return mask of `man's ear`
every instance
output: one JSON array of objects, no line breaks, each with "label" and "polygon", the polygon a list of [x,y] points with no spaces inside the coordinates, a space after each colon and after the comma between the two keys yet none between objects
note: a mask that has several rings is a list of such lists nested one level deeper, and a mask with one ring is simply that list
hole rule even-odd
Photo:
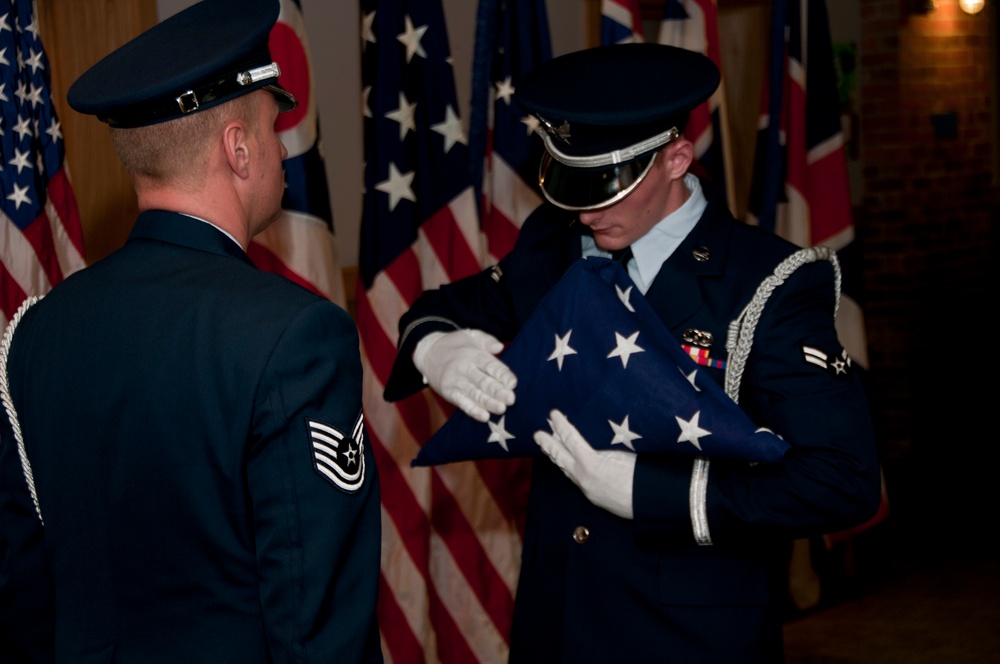
[{"label": "man's ear", "polygon": [[688,171],[694,160],[694,152],[693,143],[685,138],[681,137],[667,146],[667,169],[671,180],[683,178]]},{"label": "man's ear", "polygon": [[234,174],[241,179],[249,178],[250,149],[247,141],[249,136],[245,126],[240,121],[234,121],[227,124],[223,130],[222,137],[223,145],[227,161]]}]

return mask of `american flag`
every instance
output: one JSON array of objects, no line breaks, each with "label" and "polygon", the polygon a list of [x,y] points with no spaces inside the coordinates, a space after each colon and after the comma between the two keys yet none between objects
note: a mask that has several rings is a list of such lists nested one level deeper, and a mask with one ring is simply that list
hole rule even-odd
[{"label": "american flag", "polygon": [[560,409],[594,448],[731,458],[778,463],[790,445],[768,430],[758,428],[716,382],[677,344],[647,301],[636,289],[619,262],[604,258],[591,258],[576,262],[547,295],[501,356],[518,377],[515,405],[483,424],[459,412],[422,448],[415,462],[420,465],[442,464],[477,458],[508,458],[541,454],[532,437],[535,431],[546,430],[550,410]]},{"label": "american flag", "polygon": [[440,0],[361,0],[362,106],[364,119],[365,181],[356,307],[365,370],[364,405],[381,482],[383,539],[379,618],[385,656],[391,662],[501,662],[507,659],[509,629],[520,561],[524,479],[500,461],[457,464],[444,468],[412,468],[410,464],[421,446],[454,410],[427,390],[391,405],[382,396],[396,351],[398,319],[423,291],[480,271],[482,263],[476,199],[470,174],[468,149],[457,104],[449,44]]},{"label": "american flag", "polygon": [[0,179],[2,186],[0,205],[0,330],[4,329],[26,297],[43,295],[74,271],[85,267],[84,241],[75,197],[69,177],[62,132],[51,98],[49,63],[44,52],[32,0],[13,0],[6,3],[7,11],[0,10],[0,127]]},{"label": "american flag", "polygon": [[[519,78],[552,57],[545,0],[480,0],[477,17],[476,54],[473,65],[472,100],[470,124],[470,157],[473,168],[473,183],[482,188],[482,229],[486,239],[487,262],[494,263],[509,252],[525,219],[543,201],[536,181],[543,146],[534,133],[538,121],[523,111],[514,96]],[[480,182],[479,163],[483,165],[484,176]]]},{"label": "american flag", "polygon": [[258,267],[282,275],[346,308],[346,299],[335,239],[332,213],[319,127],[317,104],[304,17],[298,0],[281,0],[279,17],[270,34],[269,50],[281,69],[280,84],[298,99],[300,105],[293,111],[280,114],[277,125],[280,138],[288,151],[288,157],[284,163],[286,188],[282,203],[283,213],[279,219],[252,240],[247,253]]},{"label": "american flag", "polygon": [[[688,139],[693,142],[698,163],[693,172],[711,178],[715,184],[714,189],[730,203],[734,200],[733,185],[732,160],[729,154],[726,133],[728,125],[725,98],[725,76],[709,100],[692,111],[686,133]],[[716,0],[666,0],[658,42],[698,52],[710,58],[722,72],[723,68],[719,42]]]},{"label": "american flag", "polygon": [[639,0],[602,0],[601,7],[601,45],[607,45],[621,43],[641,42],[644,40],[642,23],[639,5]]}]

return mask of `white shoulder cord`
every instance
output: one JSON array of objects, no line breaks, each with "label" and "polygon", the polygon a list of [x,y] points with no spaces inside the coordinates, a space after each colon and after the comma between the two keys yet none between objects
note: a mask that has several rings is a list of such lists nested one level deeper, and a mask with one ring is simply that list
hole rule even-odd
[{"label": "white shoulder cord", "polygon": [[41,513],[32,471],[26,452],[22,433],[16,411],[10,394],[7,367],[8,356],[14,332],[24,313],[42,297],[31,296],[24,301],[6,328],[0,347],[0,399],[3,403],[15,437],[24,476],[40,521],[44,526],[44,521]]},{"label": "white shoulder cord", "polygon": [[[762,281],[750,302],[736,319],[730,323],[726,343],[728,358],[725,373],[725,393],[738,404],[740,384],[753,341],[753,335],[767,301],[775,289],[782,284],[802,265],[821,260],[829,260],[833,265],[835,280],[835,292],[834,319],[839,309],[841,282],[841,269],[835,252],[828,247],[818,246],[802,249],[789,256],[776,267],[773,273]],[[690,512],[695,540],[699,545],[712,545],[708,525],[706,499],[708,481],[709,459],[697,456],[694,463],[689,491]]]}]

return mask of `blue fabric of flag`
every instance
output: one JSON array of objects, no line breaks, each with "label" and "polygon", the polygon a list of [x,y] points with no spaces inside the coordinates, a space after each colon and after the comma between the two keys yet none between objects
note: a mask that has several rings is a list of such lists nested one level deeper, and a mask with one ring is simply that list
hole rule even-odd
[{"label": "blue fabric of flag", "polygon": [[478,201],[482,198],[484,161],[489,150],[494,151],[515,170],[529,187],[537,190],[537,171],[542,152],[541,142],[534,137],[525,122],[527,114],[521,107],[513,93],[521,77],[552,57],[547,11],[544,0],[480,0],[477,12],[477,25],[472,80],[469,147],[471,180],[476,188]]},{"label": "blue fabric of flag", "polygon": [[385,191],[387,195],[364,195],[360,237],[359,275],[365,288],[370,288],[375,276],[415,243],[419,227],[470,185],[468,153],[464,132],[460,132],[460,118],[442,3],[411,0],[384,2],[362,0],[362,71],[364,130],[364,180],[366,193]]},{"label": "blue fabric of flag", "polygon": [[767,429],[759,429],[714,380],[684,352],[617,262],[602,257],[578,260],[548,294],[501,356],[518,377],[515,404],[504,413],[483,424],[458,411],[421,449],[412,465],[433,465],[473,459],[529,456],[542,454],[532,437],[536,430],[549,430],[547,420],[552,408],[562,410],[594,448],[673,453],[695,456],[731,458],[762,462],[779,462],[789,445]]}]

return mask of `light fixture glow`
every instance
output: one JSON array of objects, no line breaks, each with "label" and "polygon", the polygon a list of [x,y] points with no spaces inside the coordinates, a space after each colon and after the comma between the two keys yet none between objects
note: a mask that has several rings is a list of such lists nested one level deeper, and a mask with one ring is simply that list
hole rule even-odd
[{"label": "light fixture glow", "polygon": [[980,12],[985,7],[985,0],[959,0],[959,7],[965,12],[969,14],[975,14]]}]

